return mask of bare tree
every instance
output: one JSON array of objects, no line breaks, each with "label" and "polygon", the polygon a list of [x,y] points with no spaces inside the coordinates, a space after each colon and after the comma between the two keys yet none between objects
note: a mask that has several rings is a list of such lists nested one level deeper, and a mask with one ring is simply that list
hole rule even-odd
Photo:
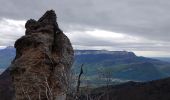
[{"label": "bare tree", "polygon": [[80,90],[81,78],[81,77],[83,73],[83,68],[84,64],[82,64],[81,67],[80,72],[78,76],[76,88],[75,94],[73,98],[75,98],[75,100],[79,100],[80,92],[79,94]]},{"label": "bare tree", "polygon": [[81,68],[78,78],[77,83],[76,92],[79,93],[80,86],[81,80],[82,79],[80,79],[83,73],[83,65],[82,63]]}]

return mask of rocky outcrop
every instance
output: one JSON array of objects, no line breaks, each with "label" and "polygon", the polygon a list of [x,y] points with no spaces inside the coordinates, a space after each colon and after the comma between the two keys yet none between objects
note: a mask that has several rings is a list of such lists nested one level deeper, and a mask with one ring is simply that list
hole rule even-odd
[{"label": "rocky outcrop", "polygon": [[33,19],[28,20],[25,25],[26,30],[25,35],[19,39],[15,42],[16,54],[16,56],[11,65],[11,72],[12,80],[15,90],[15,96],[16,100],[56,100],[56,98],[61,98],[64,100],[64,95],[66,94],[68,87],[69,81],[69,72],[73,62],[73,49],[69,40],[65,34],[59,29],[56,19],[56,15],[54,11],[50,10],[51,11],[48,11],[37,21]]},{"label": "rocky outcrop", "polygon": [[10,80],[12,80],[10,74],[9,68],[8,68],[1,74],[0,75],[0,100],[14,100],[14,89],[12,85],[12,81]]}]

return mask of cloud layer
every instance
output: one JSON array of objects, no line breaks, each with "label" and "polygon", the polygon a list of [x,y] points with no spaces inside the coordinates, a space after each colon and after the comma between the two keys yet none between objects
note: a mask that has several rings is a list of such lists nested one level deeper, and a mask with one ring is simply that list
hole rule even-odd
[{"label": "cloud layer", "polygon": [[24,24],[27,19],[33,18],[37,19],[48,9],[55,9],[58,16],[58,21],[62,30],[66,32],[69,37],[74,45],[75,48],[90,48],[97,49],[120,50],[130,50],[138,52],[161,52],[165,55],[170,48],[170,11],[169,13],[170,5],[170,1],[168,0],[106,0],[48,0],[50,1],[44,0],[1,0],[0,3],[1,4],[0,9],[0,45],[13,45],[14,41],[18,38],[23,35],[24,31]]}]

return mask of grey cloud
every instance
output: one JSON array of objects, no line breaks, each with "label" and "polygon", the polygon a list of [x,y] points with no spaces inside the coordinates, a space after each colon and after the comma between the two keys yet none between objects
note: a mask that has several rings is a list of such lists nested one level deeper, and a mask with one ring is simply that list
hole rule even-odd
[{"label": "grey cloud", "polygon": [[26,22],[20,22],[11,20],[10,21],[5,19],[1,19],[3,20],[0,20],[0,46],[4,46],[13,45],[16,39],[17,39],[23,35],[24,35],[24,23]]},{"label": "grey cloud", "polygon": [[118,40],[114,41],[113,39],[104,38],[100,38],[83,33],[85,34],[81,35],[81,33],[72,33],[75,35],[70,35],[68,32],[67,35],[71,40],[72,43],[76,49],[82,47],[84,49],[88,49],[86,48],[94,49],[92,48],[97,49],[95,48],[100,49],[104,49],[117,50],[121,50],[138,51],[169,51],[170,47],[170,42],[153,41],[143,40],[142,40],[138,42],[122,42],[121,40],[117,41]]},{"label": "grey cloud", "polygon": [[22,19],[27,20],[25,19],[33,18],[37,19],[37,17],[42,15],[47,9],[55,9],[58,15],[59,24],[60,24],[63,30],[68,32],[74,30],[92,29],[94,28],[113,31],[131,35],[144,37],[146,38],[159,40],[170,41],[170,37],[169,39],[170,33],[170,11],[169,13],[170,5],[170,1],[168,0],[106,0],[52,0],[48,0],[50,1],[44,0],[0,0],[0,4],[2,4],[0,8],[0,17],[2,17],[14,19]]},{"label": "grey cloud", "polygon": [[[113,50],[121,50],[126,49],[124,50],[147,51],[168,51],[170,48],[170,10],[169,12],[170,6],[170,0],[47,0],[0,0],[0,22],[4,18],[12,19],[17,20],[27,20],[31,18],[38,19],[38,17],[42,15],[46,10],[53,9],[56,11],[58,17],[58,21],[61,28],[68,35],[75,47],[88,47],[96,49],[109,48]],[[134,43],[114,41],[109,39],[100,38],[91,36],[91,35],[84,34],[82,32],[96,30],[94,29],[106,30],[126,34],[129,36],[143,37],[149,41],[142,41],[138,43]],[[0,45],[13,45],[14,41],[22,35],[20,30],[12,30],[18,28],[15,26],[9,26],[13,28],[7,31],[8,32],[13,34],[7,34],[0,28]],[[81,31],[81,34],[74,34],[73,31]],[[23,27],[22,33],[24,33],[24,29]],[[103,34],[102,32],[98,34]]]}]

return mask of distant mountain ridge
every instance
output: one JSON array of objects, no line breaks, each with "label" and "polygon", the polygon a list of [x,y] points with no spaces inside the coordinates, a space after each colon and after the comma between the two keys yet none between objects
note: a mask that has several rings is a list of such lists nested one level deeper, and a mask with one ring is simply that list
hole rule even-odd
[{"label": "distant mountain ridge", "polygon": [[9,46],[4,49],[0,49],[0,69],[2,69],[3,67],[3,69],[8,67],[15,56],[15,50],[13,46]]},{"label": "distant mountain ridge", "polygon": [[153,57],[153,59],[156,59],[167,62],[170,62],[170,57]]},{"label": "distant mountain ridge", "polygon": [[[103,68],[109,69],[112,73],[111,77],[114,79],[126,80],[141,81],[147,81],[159,79],[163,78],[168,77],[170,76],[170,64],[169,62],[161,61],[160,60],[143,57],[139,57],[134,54],[133,52],[121,51],[116,51],[98,50],[75,50],[75,61],[72,68],[76,72],[74,73],[78,73],[80,68],[80,64],[84,64],[85,75],[87,76],[88,80],[93,80],[91,81],[96,82],[98,77],[98,69]],[[12,47],[8,47],[4,49],[1,49],[0,52],[0,68],[7,68],[14,57],[15,55],[15,49]]]},{"label": "distant mountain ridge", "polygon": [[121,51],[115,51],[97,50],[75,50],[75,62],[73,67],[75,67],[74,69],[78,71],[80,70],[77,70],[80,65],[83,64],[84,64],[84,68],[86,71],[87,72],[86,75],[90,77],[97,77],[96,75],[98,74],[97,70],[101,68],[105,68],[110,70],[111,72],[112,70],[112,76],[110,77],[124,80],[143,81],[147,81],[159,79],[164,78],[170,76],[170,63],[168,62],[162,61],[155,59],[143,57],[139,57],[134,54],[133,52]]},{"label": "distant mountain ridge", "polygon": [[94,54],[92,55],[99,54],[106,54],[119,55],[129,55],[136,56],[133,52],[121,51],[114,51],[100,50],[75,50],[75,55],[81,55]]}]

